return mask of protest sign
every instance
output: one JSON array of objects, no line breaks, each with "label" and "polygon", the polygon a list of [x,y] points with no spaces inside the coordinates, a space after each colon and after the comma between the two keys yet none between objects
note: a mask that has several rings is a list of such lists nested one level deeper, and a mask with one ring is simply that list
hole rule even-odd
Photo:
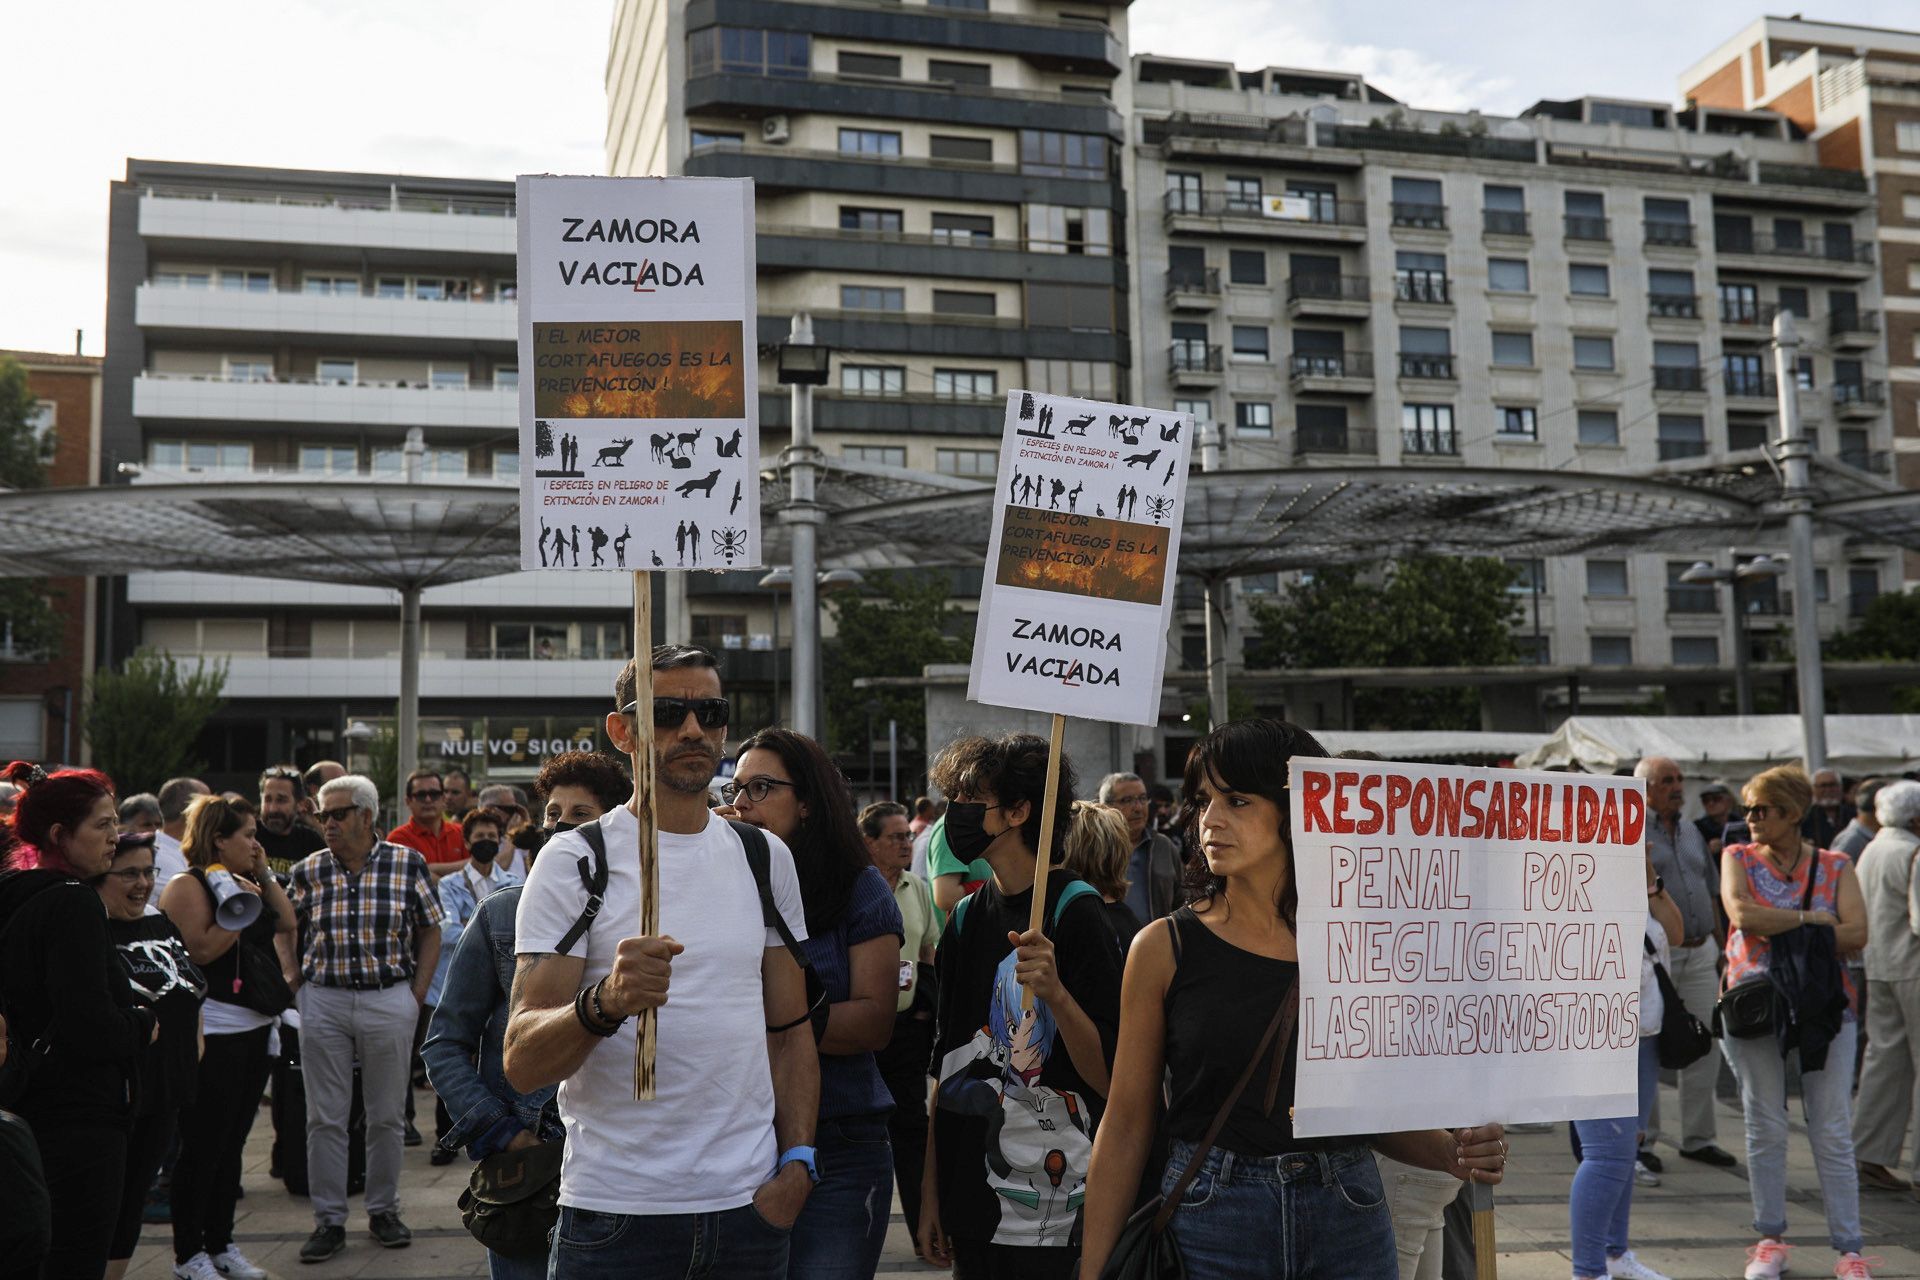
[{"label": "protest sign", "polygon": [[744,179],[524,177],[518,179],[522,569],[742,569],[760,564],[757,346],[752,183]]},{"label": "protest sign", "polygon": [[1507,1122],[1603,1118],[1638,1114],[1637,1057],[1642,940],[1646,922],[1644,789],[1636,779],[1345,760],[1294,759],[1289,786],[1301,987],[1294,1131],[1309,1137]]},{"label": "protest sign", "polygon": [[1010,392],[968,697],[980,703],[1144,725],[1158,724],[1166,642],[1194,425],[1187,415],[1023,391]]}]

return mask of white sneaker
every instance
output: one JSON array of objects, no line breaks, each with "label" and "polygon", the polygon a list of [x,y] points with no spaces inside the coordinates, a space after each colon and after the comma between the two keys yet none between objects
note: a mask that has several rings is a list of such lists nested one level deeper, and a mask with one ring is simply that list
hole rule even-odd
[{"label": "white sneaker", "polygon": [[172,1270],[172,1275],[178,1280],[222,1280],[219,1272],[215,1269],[212,1259],[204,1251],[193,1256],[183,1263],[176,1264]]},{"label": "white sneaker", "polygon": [[1842,1280],[1873,1280],[1869,1265],[1878,1265],[1883,1261],[1879,1258],[1866,1258],[1856,1252],[1850,1252],[1841,1255],[1835,1269],[1835,1276]]},{"label": "white sneaker", "polygon": [[1787,1269],[1788,1253],[1792,1247],[1778,1240],[1763,1239],[1748,1250],[1750,1260],[1744,1272],[1745,1280],[1777,1280]]},{"label": "white sneaker", "polygon": [[246,1257],[236,1246],[230,1244],[226,1250],[211,1259],[214,1268],[220,1275],[232,1280],[269,1280],[269,1273]]},{"label": "white sneaker", "polygon": [[1617,1257],[1609,1257],[1607,1263],[1608,1276],[1617,1280],[1669,1280],[1669,1278],[1640,1262],[1630,1249]]},{"label": "white sneaker", "polygon": [[1642,1161],[1636,1159],[1633,1177],[1637,1185],[1647,1187],[1657,1187],[1661,1185],[1661,1177],[1651,1169]]}]

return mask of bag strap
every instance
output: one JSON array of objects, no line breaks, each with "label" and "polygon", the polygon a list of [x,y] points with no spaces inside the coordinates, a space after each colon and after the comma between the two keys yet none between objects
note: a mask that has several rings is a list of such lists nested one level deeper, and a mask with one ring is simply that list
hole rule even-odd
[{"label": "bag strap", "polygon": [[764,832],[751,824],[729,819],[729,824],[743,844],[747,861],[755,882],[763,917],[763,926],[775,929],[783,945],[803,972],[812,968],[773,898],[770,877],[770,848]]},{"label": "bag strap", "polygon": [[1265,1058],[1277,1035],[1281,1038],[1276,1055],[1284,1054],[1293,1037],[1298,1011],[1299,985],[1297,979],[1290,988],[1266,1029],[1257,1049],[1216,1115],[1171,1192],[1164,1198],[1153,1220],[1153,1232],[1156,1236],[1162,1233],[1211,1150],[1228,1117],[1243,1095],[1261,1061]]},{"label": "bag strap", "polygon": [[577,869],[587,893],[587,901],[581,914],[557,944],[557,954],[567,955],[575,943],[589,930],[603,903],[609,874],[607,848],[603,826],[605,815],[601,818],[576,828],[589,845],[591,856],[577,859]]},{"label": "bag strap", "polygon": [[1820,862],[1820,850],[1816,847],[1813,851],[1807,888],[1803,897],[1802,911],[1810,910],[1817,881]]}]

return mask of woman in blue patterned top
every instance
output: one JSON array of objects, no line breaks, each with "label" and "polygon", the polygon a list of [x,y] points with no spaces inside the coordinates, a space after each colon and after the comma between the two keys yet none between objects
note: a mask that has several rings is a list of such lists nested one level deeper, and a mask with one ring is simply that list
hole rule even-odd
[{"label": "woman in blue patterned top", "polygon": [[870,1280],[877,1268],[889,1218],[892,1166],[886,1119],[894,1104],[873,1057],[892,1037],[899,982],[903,922],[885,878],[872,866],[857,827],[850,788],[817,741],[790,731],[773,728],[748,739],[737,756],[734,777],[722,791],[736,817],[778,835],[793,852],[805,906],[808,938],[801,944],[832,1005],[820,1042],[820,1106],[815,1142],[819,1180],[792,1232],[789,1280]]}]

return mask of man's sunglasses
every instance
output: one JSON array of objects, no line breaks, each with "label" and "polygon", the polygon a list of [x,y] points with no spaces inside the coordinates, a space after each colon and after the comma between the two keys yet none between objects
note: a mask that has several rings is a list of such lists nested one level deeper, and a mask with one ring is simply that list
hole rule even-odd
[{"label": "man's sunglasses", "polygon": [[[693,714],[702,728],[714,729],[727,727],[730,720],[730,701],[724,698],[687,699],[668,697],[656,697],[652,700],[654,727],[662,729],[673,729],[683,725],[687,716]],[[621,715],[635,714],[637,703],[630,703],[621,708]]]},{"label": "man's sunglasses", "polygon": [[425,800],[438,800],[446,793],[441,789],[418,789],[408,793],[410,798],[417,798]]},{"label": "man's sunglasses", "polygon": [[359,809],[355,804],[336,808],[319,810],[315,813],[315,818],[323,825],[328,822],[346,824]]}]

